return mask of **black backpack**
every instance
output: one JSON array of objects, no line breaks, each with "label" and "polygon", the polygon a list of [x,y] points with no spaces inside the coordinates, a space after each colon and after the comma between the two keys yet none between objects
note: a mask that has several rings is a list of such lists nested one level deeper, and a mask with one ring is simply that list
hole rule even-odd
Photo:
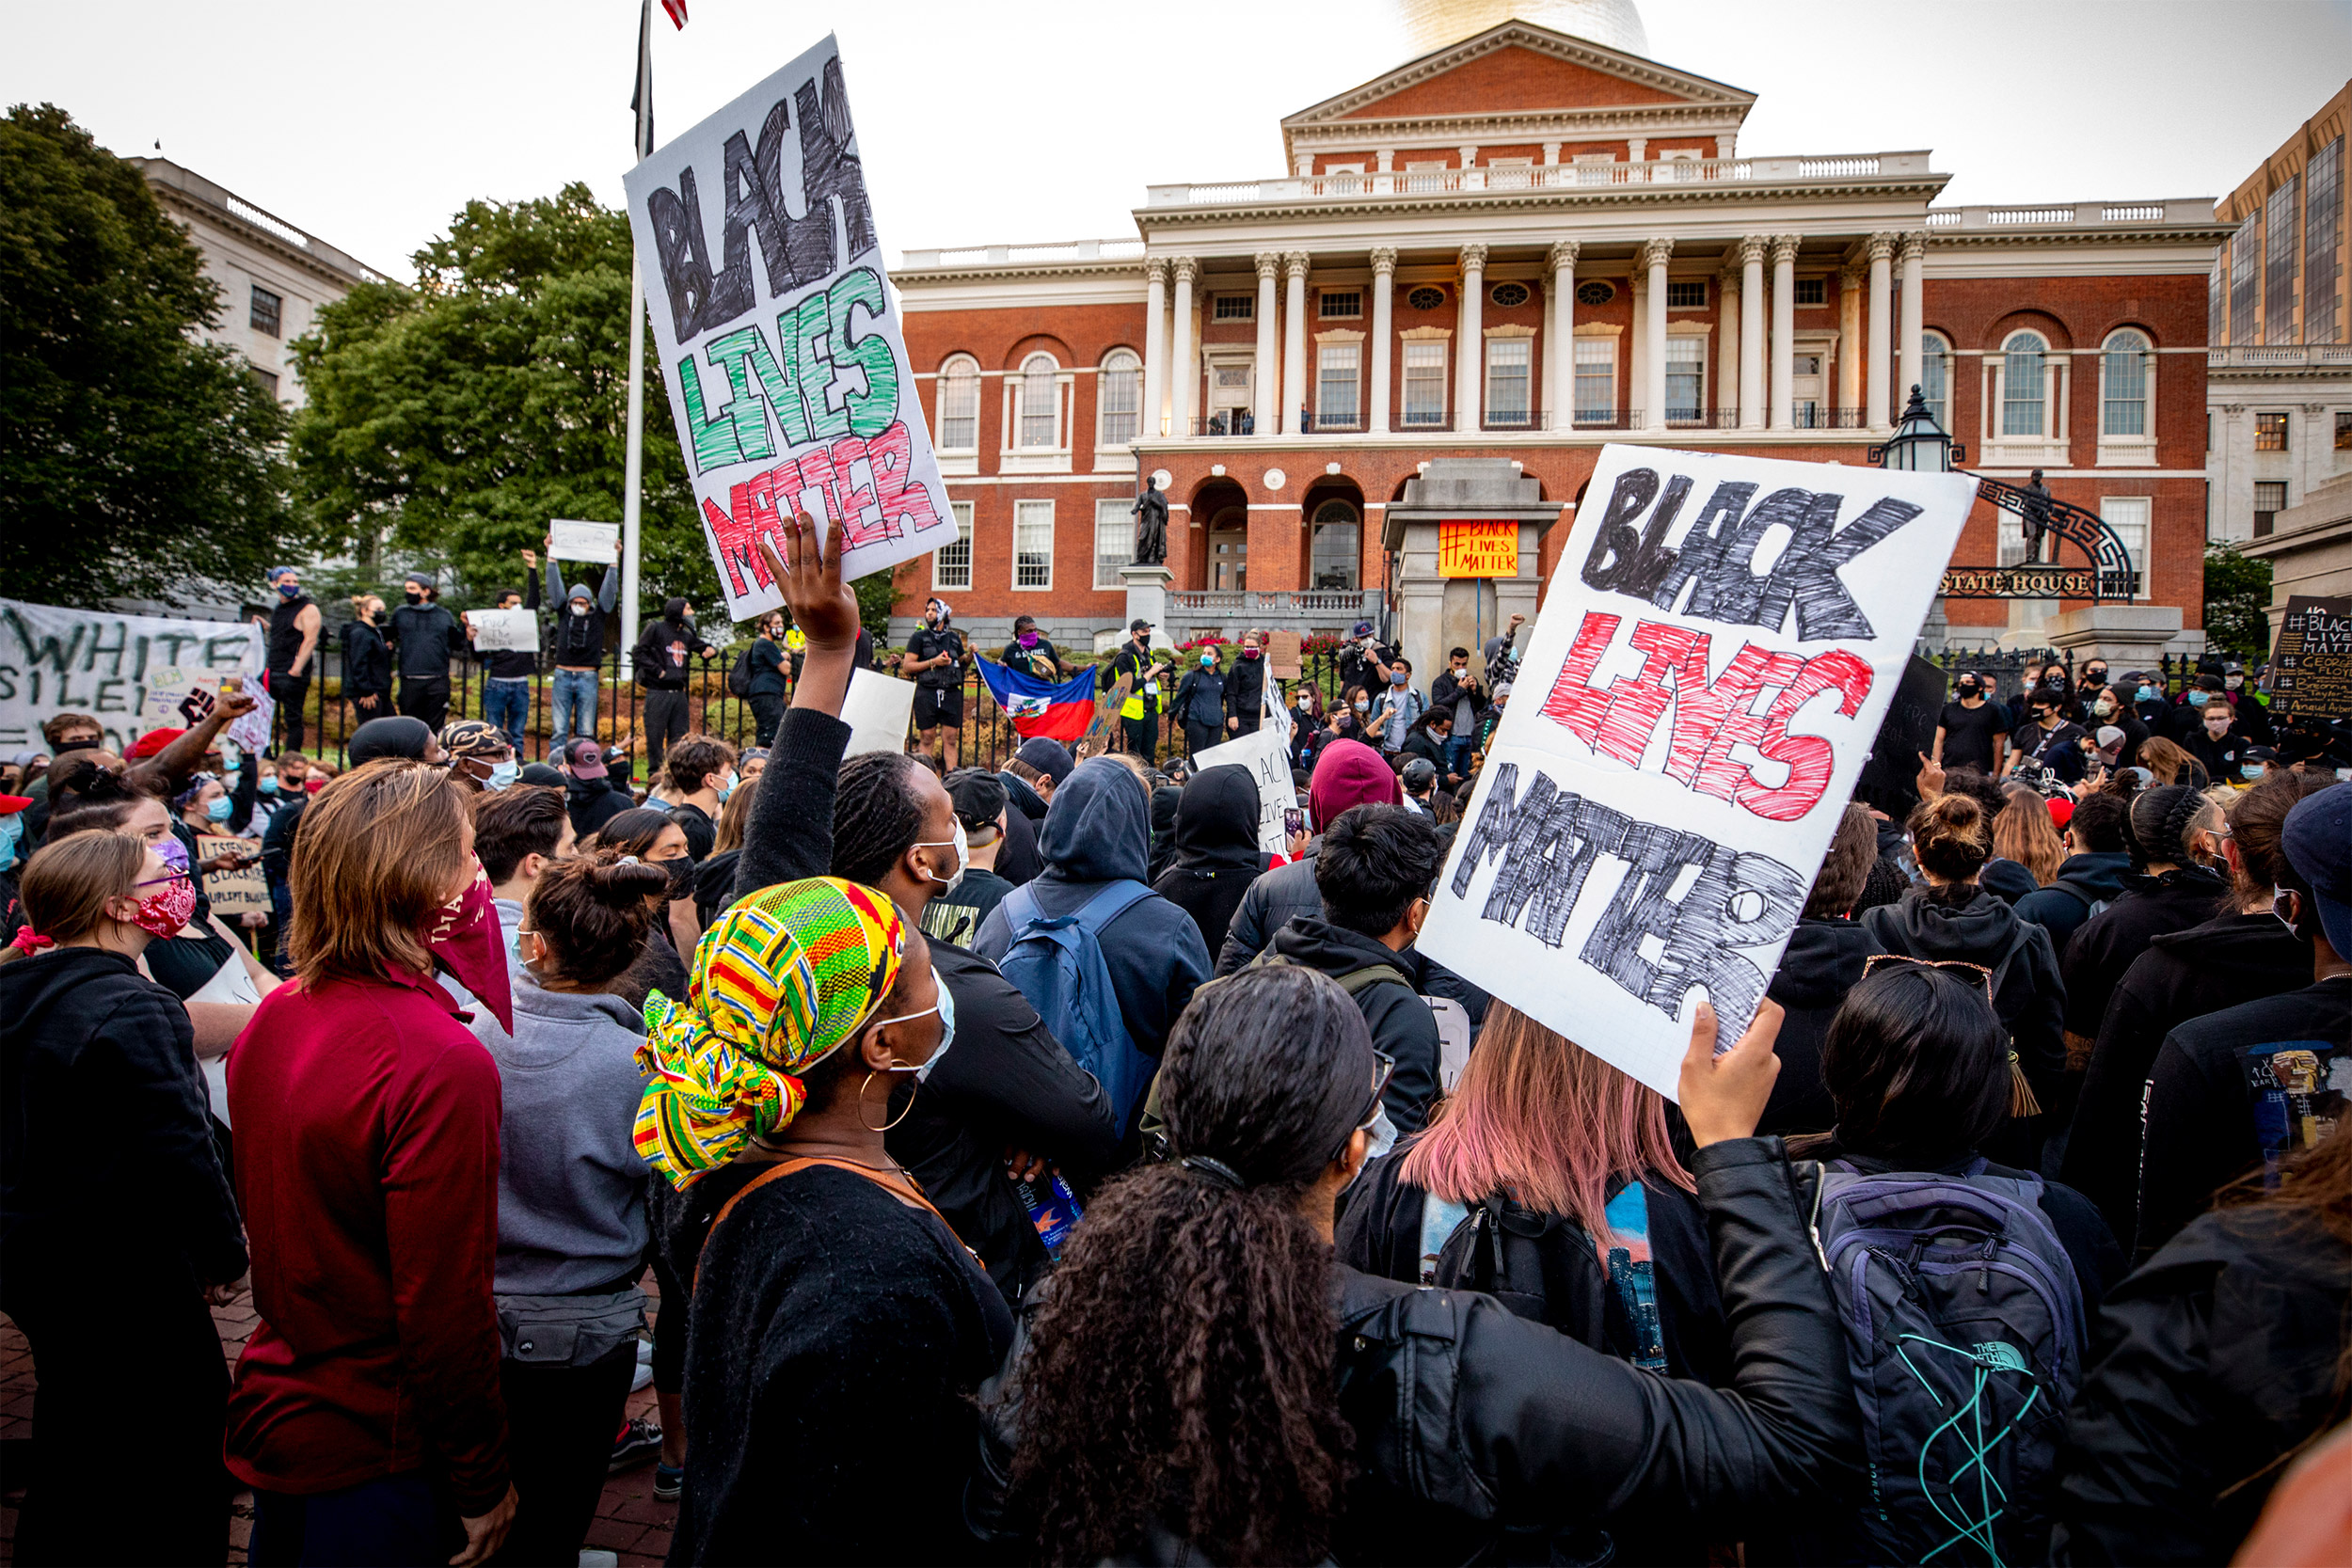
[{"label": "black backpack", "polygon": [[747,647],[736,657],[725,677],[725,687],[730,695],[739,698],[746,698],[751,695],[755,673],[751,664],[752,647]]}]

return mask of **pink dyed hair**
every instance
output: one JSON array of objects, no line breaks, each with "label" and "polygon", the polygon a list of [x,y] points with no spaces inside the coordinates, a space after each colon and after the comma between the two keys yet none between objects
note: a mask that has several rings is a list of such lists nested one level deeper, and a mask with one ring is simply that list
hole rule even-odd
[{"label": "pink dyed hair", "polygon": [[1610,1179],[1646,1170],[1693,1193],[1696,1183],[1677,1159],[1668,1137],[1662,1096],[1500,1001],[1490,1006],[1477,1044],[1458,1083],[1399,1167],[1401,1179],[1448,1201],[1465,1204],[1502,1192],[1535,1211],[1574,1218],[1596,1240],[1611,1235],[1604,1214]]}]

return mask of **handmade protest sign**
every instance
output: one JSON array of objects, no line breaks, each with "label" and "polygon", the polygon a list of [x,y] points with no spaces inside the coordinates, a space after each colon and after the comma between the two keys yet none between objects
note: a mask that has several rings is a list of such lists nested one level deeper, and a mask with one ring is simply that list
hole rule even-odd
[{"label": "handmade protest sign", "polygon": [[620,531],[618,524],[562,519],[556,519],[549,522],[549,553],[553,559],[609,562],[613,560]]},{"label": "handmade protest sign", "polygon": [[2291,595],[2281,618],[2274,647],[2270,711],[2277,719],[2321,720],[2352,717],[2352,598]]},{"label": "handmade protest sign", "polygon": [[539,626],[536,611],[520,608],[501,610],[474,610],[465,613],[475,649],[483,653],[516,650],[535,651],[538,644]]},{"label": "handmade protest sign", "polygon": [[1448,578],[1486,578],[1516,576],[1518,568],[1518,523],[1509,520],[1463,520],[1439,523],[1439,575]]},{"label": "handmade protest sign", "polygon": [[1673,1096],[1698,994],[1713,1003],[1726,1046],[1752,1020],[1895,690],[1975,491],[1971,478],[1609,445],[1573,524],[1418,944],[1427,955],[1661,1092]]},{"label": "handmade protest sign", "polygon": [[839,717],[852,731],[845,755],[872,752],[898,752],[904,751],[916,688],[914,683],[862,669],[853,670]]},{"label": "handmade protest sign", "polygon": [[1215,766],[1234,765],[1249,768],[1260,795],[1259,847],[1263,852],[1286,853],[1288,836],[1283,828],[1284,812],[1298,808],[1297,790],[1293,781],[1289,752],[1293,725],[1278,685],[1270,681],[1263,691],[1261,727],[1253,733],[1201,751],[1191,758],[1195,772]]},{"label": "handmade protest sign", "polygon": [[882,260],[834,39],[831,37],[642,163],[623,182],[660,359],[707,546],[711,549],[731,620],[746,620],[783,602],[756,548],[797,512],[845,529],[844,577],[856,578],[928,552],[957,536]]},{"label": "handmade protest sign", "polygon": [[247,863],[236,869],[216,869],[203,874],[204,892],[216,913],[232,916],[249,912],[270,913],[272,906],[257,847],[249,841],[229,835],[198,834],[197,840],[199,862],[232,854],[254,857]]},{"label": "handmade protest sign", "polygon": [[97,717],[108,749],[121,754],[147,730],[185,725],[179,706],[199,689],[216,697],[224,679],[240,684],[263,669],[265,628],[249,624],[144,617],[0,600],[0,752],[46,748],[40,728],[50,718],[68,712]]}]

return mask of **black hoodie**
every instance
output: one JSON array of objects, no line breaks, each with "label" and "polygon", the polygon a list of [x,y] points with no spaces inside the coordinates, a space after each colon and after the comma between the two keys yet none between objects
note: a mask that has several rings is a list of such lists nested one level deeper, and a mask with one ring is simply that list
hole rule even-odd
[{"label": "black hoodie", "polygon": [[600,829],[611,817],[635,805],[633,794],[609,777],[601,779],[581,779],[566,775],[565,786],[567,814],[577,834],[582,837]]},{"label": "black hoodie", "polygon": [[649,690],[685,690],[691,670],[690,657],[712,654],[713,648],[685,617],[686,600],[675,596],[665,603],[663,618],[646,626],[632,652],[632,667],[637,679]]},{"label": "black hoodie", "polygon": [[1033,879],[1043,868],[1043,860],[1038,849],[1037,826],[1048,813],[1046,803],[1026,781],[1002,770],[997,775],[1007,789],[1008,808],[1005,814],[1006,837],[995,864],[996,873],[1016,887]]},{"label": "black hoodie", "polygon": [[2095,1041],[2116,986],[2155,936],[2188,929],[2219,914],[2229,888],[2220,877],[2201,866],[2190,865],[2153,877],[2139,871],[2122,877],[2122,890],[2107,909],[2077,928],[2068,943],[2064,968],[2066,1033]]},{"label": "black hoodie", "polygon": [[2125,973],[2112,994],[2089,1063],[2060,1176],[2100,1207],[2118,1236],[2129,1243],[2136,1227],[2143,1095],[2160,1047],[2168,1035],[2184,1023],[2245,1003],[2298,990],[2311,984],[2312,947],[2275,916],[2267,912],[2226,915],[2185,930],[2156,935]]},{"label": "black hoodie", "polygon": [[1212,955],[1221,950],[1234,913],[1250,884],[1265,870],[1266,856],[1257,847],[1261,805],[1256,781],[1249,769],[1233,764],[1205,768],[1176,797],[1172,863],[1154,881],[1154,890],[1190,913]]},{"label": "black hoodie", "polygon": [[[1410,985],[1383,980],[1361,988],[1353,996],[1371,1032],[1375,1048],[1395,1059],[1395,1069],[1383,1098],[1388,1116],[1400,1136],[1421,1131],[1438,1094],[1440,1045],[1434,1014]],[[1409,977],[1417,971],[1411,956],[1390,949],[1378,940],[1321,918],[1295,917],[1273,934],[1268,952],[1293,963],[1337,978],[1385,963]]]},{"label": "black hoodie", "polygon": [[1782,1065],[1758,1128],[1759,1133],[1827,1132],[1836,1118],[1820,1071],[1820,1054],[1830,1020],[1849,990],[1860,980],[1867,957],[1882,949],[1870,932],[1853,920],[1805,917],[1793,929],[1767,995],[1787,1013],[1775,1047]]},{"label": "black hoodie", "polygon": [[2072,854],[2049,884],[2014,901],[2019,916],[2040,925],[2049,931],[2062,968],[2072,935],[2090,918],[2091,902],[2112,903],[2120,895],[2129,867],[2129,855],[2119,851]]}]

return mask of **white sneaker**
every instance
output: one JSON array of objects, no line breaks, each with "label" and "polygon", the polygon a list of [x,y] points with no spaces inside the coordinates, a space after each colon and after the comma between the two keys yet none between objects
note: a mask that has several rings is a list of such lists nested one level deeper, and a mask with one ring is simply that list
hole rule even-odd
[{"label": "white sneaker", "polygon": [[592,1548],[582,1548],[578,1555],[578,1568],[617,1568],[617,1554],[610,1550]]},{"label": "white sneaker", "polygon": [[631,1392],[641,1391],[650,1386],[653,1377],[652,1367],[653,1347],[650,1341],[642,1338],[637,1341],[637,1364],[631,1386]]}]

